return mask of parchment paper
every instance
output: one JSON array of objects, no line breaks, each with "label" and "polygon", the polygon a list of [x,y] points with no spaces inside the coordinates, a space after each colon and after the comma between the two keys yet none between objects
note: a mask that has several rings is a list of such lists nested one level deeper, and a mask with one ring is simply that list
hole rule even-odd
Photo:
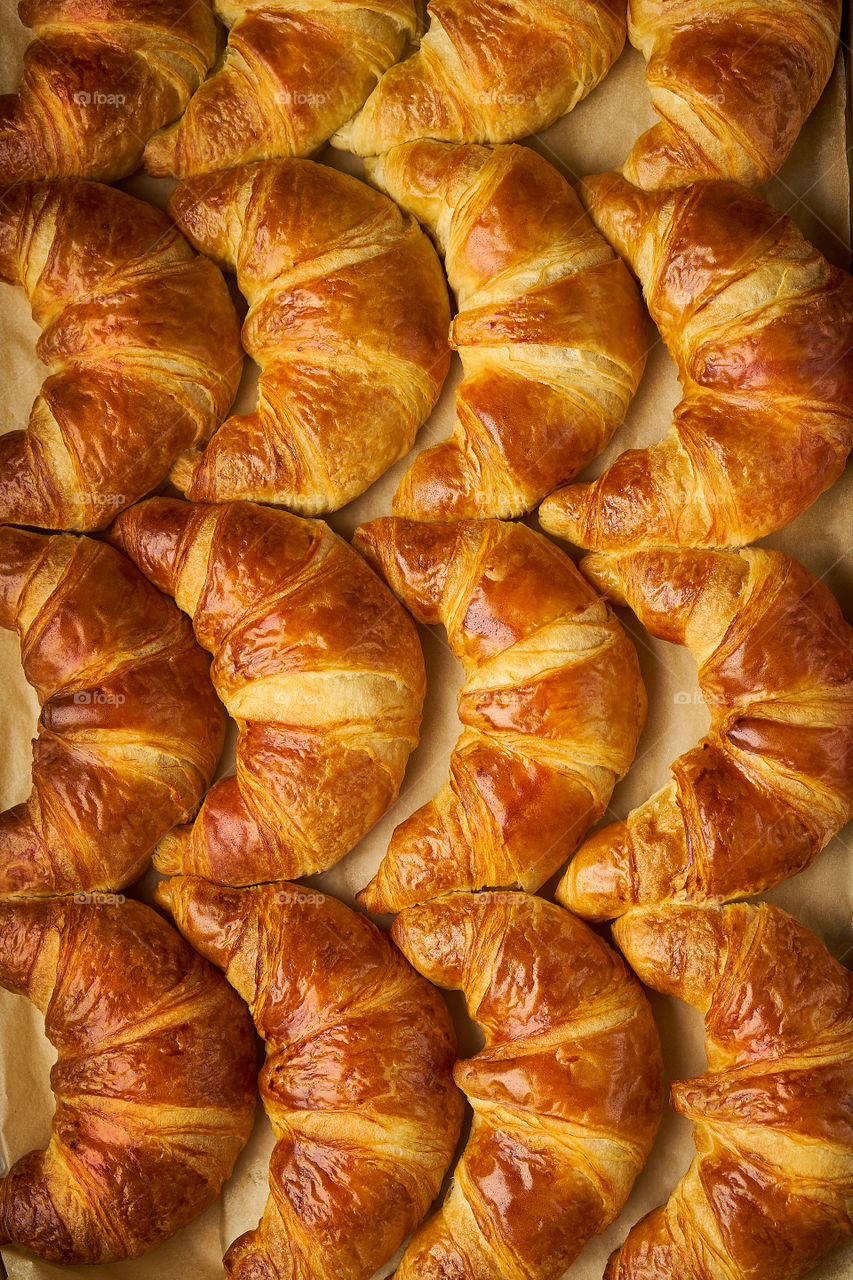
[{"label": "parchment paper", "polygon": [[[223,1275],[221,1256],[230,1241],[257,1222],[266,1198],[271,1132],[260,1107],[255,1133],[220,1201],[180,1235],[143,1259],[106,1267],[60,1268],[28,1258],[12,1246],[1,1250],[11,1280],[215,1280]],[[850,189],[846,145],[845,73],[840,58],[834,77],[781,174],[766,186],[765,194],[778,208],[791,212],[803,231],[833,261],[847,268],[850,258]],[[459,731],[455,706],[463,675],[440,629],[420,628],[429,681],[421,744],[413,756],[397,803],[350,855],[314,882],[349,903],[374,872],[395,825],[431,796],[445,778],[449,753]],[[694,663],[683,649],[650,638],[626,610],[620,617],[637,642],[651,707],[634,768],[615,792],[608,820],[622,816],[669,780],[668,764],[706,731],[709,716],[699,697]],[[643,59],[629,47],[603,84],[569,116],[529,143],[572,179],[611,168],[622,162],[636,136],[654,121],[643,83]],[[47,1074],[54,1055],[43,1034],[43,1021],[25,999],[0,991],[0,1155],[7,1164],[49,1139],[52,1102]],[[766,896],[799,916],[839,957],[853,964],[853,833],[848,826],[809,870]],[[853,481],[849,467],[844,477],[796,522],[765,542],[795,555],[826,580],[853,622]],[[571,1280],[601,1280],[606,1258],[638,1217],[665,1200],[694,1155],[690,1124],[667,1108],[656,1146],[620,1219],[601,1237],[589,1244],[566,1276]],[[0,698],[3,750],[0,765],[0,809],[22,801],[30,790],[30,741],[39,715],[36,699],[22,678],[16,638],[0,631]],[[38,333],[21,290],[0,284],[0,345],[4,391],[0,432],[24,425],[44,371],[33,354]],[[624,448],[651,443],[666,431],[679,393],[673,365],[651,325],[648,367],[626,422],[586,475],[595,476]],[[677,1001],[651,994],[670,1078],[689,1076],[705,1069],[701,1017]],[[363,520],[390,513],[391,497],[410,458],[398,464],[360,498],[329,521],[346,537]],[[20,76],[20,56],[28,38],[8,0],[0,8],[0,91],[14,90]],[[420,433],[415,452],[449,434],[453,419],[453,394],[460,372],[457,357],[436,412]],[[853,1243],[834,1251],[814,1273],[814,1280],[849,1280],[853,1273]],[[118,185],[163,206],[174,184],[137,175]],[[456,994],[449,996],[464,1054],[475,1052],[481,1041]],[[326,149],[322,162],[359,174],[362,166],[354,157]],[[252,406],[257,371],[249,368],[238,399],[239,412]],[[147,899],[156,876],[151,872],[132,892]],[[233,740],[219,771],[228,773],[233,760]],[[394,1260],[378,1274],[389,1276]]]}]

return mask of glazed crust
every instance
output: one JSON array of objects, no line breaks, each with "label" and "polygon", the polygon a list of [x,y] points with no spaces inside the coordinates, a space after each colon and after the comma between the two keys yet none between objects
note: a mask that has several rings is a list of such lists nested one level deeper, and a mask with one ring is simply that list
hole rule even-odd
[{"label": "glazed crust", "polygon": [[621,171],[630,182],[646,189],[681,186],[701,178],[730,179],[751,186],[764,182],[781,167],[831,75],[838,47],[842,8],[840,0],[639,0],[629,0],[628,39],[647,59],[646,82],[660,122],[638,139]]},{"label": "glazed crust", "polygon": [[425,688],[423,659],[413,622],[360,557],[324,524],[248,503],[207,506],[155,498],[121,515],[111,536],[155,584],[172,595],[192,619],[197,641],[215,656],[211,672],[214,686],[239,728],[236,775],[219,781],[207,794],[194,825],[167,835],[155,854],[155,867],[166,873],[185,872],[236,885],[300,876],[328,868],[359,840],[395,799],[409,754],[417,742]]},{"label": "glazed crust", "polygon": [[674,192],[643,193],[614,174],[585,180],[584,193],[594,221],[641,278],[649,310],[676,364],[684,392],[667,438],[649,448],[624,452],[596,481],[559,490],[539,508],[543,528],[580,546],[613,551],[646,546],[743,546],[795,519],[840,476],[853,441],[853,285],[849,273],[830,265],[787,218],[757,195],[731,183],[699,183]]},{"label": "glazed crust", "polygon": [[193,816],[211,779],[223,744],[225,717],[210,680],[209,661],[176,606],[162,595],[118,551],[88,538],[50,536],[0,527],[0,626],[18,632],[25,676],[38,695],[41,712],[33,753],[33,790],[27,802],[0,814],[0,895],[40,895],[121,888],[138,878],[159,839],[173,826]]},{"label": "glazed crust", "polygon": [[26,431],[12,431],[0,437],[0,521],[54,529],[96,530],[109,524],[117,512],[162,482],[179,452],[207,438],[229,408],[239,381],[242,361],[238,319],[221,272],[209,260],[196,256],[162,211],[117,190],[74,178],[41,183],[22,183],[5,192],[0,213],[0,279],[23,285],[42,333],[36,350],[50,371],[33,406]]},{"label": "glazed crust", "polygon": [[543,129],[569,111],[604,78],[624,45],[626,29],[626,0],[431,0],[427,7],[429,25],[417,52],[386,72],[360,112],[333,136],[332,144],[360,155],[378,155],[402,143],[425,137],[455,142],[506,143]]},{"label": "glazed crust", "polygon": [[150,139],[143,159],[148,172],[156,176],[172,175],[180,178],[229,168],[238,164],[287,156],[307,156],[320,149],[332,133],[360,108],[382,74],[400,57],[407,39],[413,39],[418,24],[414,0],[330,0],[282,5],[237,3],[233,0],[216,0],[216,10],[230,29],[223,61],[195,93],[180,120]]},{"label": "glazed crust", "polygon": [[738,552],[660,550],[619,555],[592,554],[581,563],[585,572],[611,599],[629,603],[652,635],[687,646],[698,660],[700,688],[712,718],[709,733],[670,767],[674,781],[621,821],[596,832],[577,853],[557,891],[560,901],[584,917],[600,919],[619,915],[630,907],[678,899],[731,898],[760,893],[806,867],[849,818],[853,809],[853,634],[829,590],[791,557],[775,551],[749,550]]},{"label": "glazed crust", "polygon": [[513,517],[530,510],[546,495],[575,476],[603,448],[624,416],[646,363],[646,321],[637,285],[589,221],[568,182],[547,162],[529,148],[462,146],[423,141],[402,146],[366,166],[372,179],[435,234],[459,308],[451,328],[451,346],[460,353],[465,376],[456,395],[457,416],[451,439],[421,452],[404,477],[394,499],[395,514],[414,519]]},{"label": "glazed crust", "polygon": [[235,1240],[225,1255],[225,1270],[233,1280],[366,1280],[392,1256],[428,1209],[449,1166],[460,1131],[463,1101],[450,1075],[456,1051],[452,1024],[440,995],[413,971],[383,932],[339,902],[298,885],[283,883],[230,890],[193,877],[176,877],[159,885],[158,897],[173,913],[177,926],[201,953],[217,964],[248,1005],[268,1050],[259,1089],[277,1141],[270,1163],[270,1197],[258,1227]]},{"label": "glazed crust", "polygon": [[458,1164],[447,1200],[411,1241],[396,1274],[398,1280],[434,1280],[464,1276],[466,1280],[557,1280],[586,1243],[616,1218],[651,1148],[662,1110],[662,1070],[657,1032],[642,988],[618,956],[582,923],[554,905],[528,895],[507,892],[452,896],[401,912],[392,934],[410,961],[434,983],[463,991],[469,1012],[485,1034],[485,1047],[472,1059],[458,1062],[453,1075],[474,1109],[471,1133]]},{"label": "glazed crust", "polygon": [[357,529],[353,544],[371,559],[419,621],[445,624],[451,649],[462,662],[467,676],[458,702],[463,731],[450,759],[450,778],[432,800],[396,828],[378,873],[357,899],[371,911],[394,911],[456,889],[516,885],[533,891],[558,869],[606,807],[615,781],[629,769],[645,717],[646,701],[635,650],[619,623],[562,552],[525,526],[486,521],[427,524],[387,517]]},{"label": "glazed crust", "polygon": [[242,498],[280,504],[309,516],[333,511],[358,496],[413,444],[416,433],[433,408],[449,366],[447,289],[440,263],[426,235],[386,197],[353,178],[307,160],[292,159],[239,168],[218,175],[189,180],[174,192],[168,208],[194,245],[235,273],[250,308],[242,330],[245,349],[261,367],[256,411],[228,419],[203,453],[191,449],[175,466],[170,478],[191,501],[221,501]]},{"label": "glazed crust", "polygon": [[616,939],[642,980],[653,988],[687,1000],[704,1012],[709,1071],[697,1078],[672,1084],[672,1106],[693,1123],[698,1155],[666,1205],[639,1222],[611,1258],[604,1280],[718,1280],[722,1276],[766,1280],[801,1280],[832,1247],[853,1236],[853,1123],[853,977],[802,924],[775,906],[739,904],[725,907],[678,906],[630,913],[613,926]]},{"label": "glazed crust", "polygon": [[252,1026],[244,1007],[221,977],[155,911],[133,900],[103,905],[64,898],[39,901],[0,902],[0,986],[29,998],[45,1015],[45,1033],[58,1052],[50,1077],[56,1103],[49,1146],[20,1158],[0,1183],[0,1243],[14,1242],[52,1262],[98,1264],[139,1256],[172,1236],[215,1200],[252,1128],[255,1099],[256,1052]]},{"label": "glazed crust", "polygon": [[17,94],[0,96],[0,180],[4,185],[27,179],[78,176],[110,182],[132,173],[139,165],[147,138],[180,115],[216,56],[216,23],[207,0],[189,6],[182,0],[104,0],[96,6],[85,0],[22,0],[17,9],[23,23],[33,30],[33,40],[24,53],[24,72]]}]

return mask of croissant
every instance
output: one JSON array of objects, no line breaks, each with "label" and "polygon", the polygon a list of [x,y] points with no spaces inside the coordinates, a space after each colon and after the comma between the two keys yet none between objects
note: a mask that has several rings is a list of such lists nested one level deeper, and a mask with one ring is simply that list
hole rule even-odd
[{"label": "croissant", "polygon": [[319,149],[337,128],[360,108],[382,74],[401,56],[406,41],[413,39],[418,25],[414,0],[296,0],[283,6],[272,0],[259,4],[216,2],[216,10],[230,29],[223,61],[192,97],[182,118],[149,140],[143,160],[150,174],[182,177],[228,168],[246,162],[285,156],[306,156]]},{"label": "croissant", "polygon": [[453,1076],[473,1107],[472,1127],[444,1205],[410,1241],[395,1280],[433,1280],[449,1276],[475,1280],[558,1280],[587,1241],[614,1221],[649,1153],[662,1111],[662,1070],[659,1041],[648,1003],[638,982],[617,955],[583,923],[552,904],[522,893],[458,894],[401,912],[391,932],[406,956],[431,982],[464,992],[469,1012],[484,1032],[485,1047],[470,1060],[457,1062]]},{"label": "croissant", "polygon": [[666,1204],[638,1223],[611,1259],[604,1280],[680,1280],[684,1277],[748,1277],[752,1280],[800,1280],[835,1245],[853,1236],[853,1143],[849,1102],[853,1088],[853,977],[802,924],[776,907],[740,904],[726,907],[689,905],[628,914],[614,925],[615,936],[642,980],[657,990],[681,997],[704,1012],[709,1070],[698,1078],[672,1084],[672,1106],[693,1122],[698,1155]]},{"label": "croissant", "polygon": [[430,801],[397,827],[376,876],[357,898],[371,912],[389,912],[455,889],[515,885],[534,891],[563,863],[606,807],[616,780],[629,769],[645,717],[646,701],[635,650],[619,623],[562,552],[528,527],[491,520],[428,525],[389,517],[361,525],[353,544],[374,563],[420,622],[445,624],[451,650],[462,661],[467,678],[457,702],[463,730],[451,757],[449,780]]},{"label": "croissant", "polygon": [[603,79],[625,45],[625,0],[551,0],[547,5],[535,0],[430,0],[426,10],[430,21],[417,53],[387,70],[359,113],[332,136],[332,144],[360,155],[376,155],[402,143],[424,137],[457,142],[506,143],[544,129],[572,109]]},{"label": "croissant", "polygon": [[177,461],[170,478],[190,500],[198,502],[247,498],[286,505],[309,516],[334,510],[356,497],[412,446],[416,432],[432,411],[448,369],[449,302],[442,269],[428,238],[384,196],[348,175],[307,161],[290,159],[191,180],[175,191],[168,206],[182,230],[197,247],[233,271],[250,307],[243,329],[244,348],[261,367],[256,410],[227,420],[204,453],[192,449]]},{"label": "croissant", "polygon": [[741,897],[760,892],[805,868],[853,814],[853,632],[827,588],[791,557],[771,550],[729,552],[662,549],[619,555],[589,555],[581,565],[596,586],[618,603],[627,601],[652,635],[687,646],[699,662],[699,686],[712,718],[709,733],[670,767],[674,780],[621,822],[604,827],[581,846],[557,891],[559,900],[582,916],[599,919],[620,915],[631,907],[667,901]]},{"label": "croissant", "polygon": [[635,281],[586,218],[577,197],[559,173],[535,152],[521,147],[486,148],[421,141],[403,146],[367,165],[371,178],[436,234],[460,308],[451,327],[451,346],[460,351],[465,377],[457,391],[457,415],[452,438],[420,453],[405,475],[394,500],[394,512],[412,518],[513,517],[532,509],[544,496],[574,476],[603,448],[624,416],[643,370],[646,351],[646,319]]},{"label": "croissant", "polygon": [[751,186],[765,181],[780,168],[829,79],[838,49],[842,5],[839,0],[644,0],[630,0],[628,22],[629,40],[647,58],[646,82],[660,122],[638,139],[621,171],[627,179],[642,188],[675,187],[703,178],[730,178]]},{"label": "croissant", "polygon": [[223,743],[225,716],[210,682],[208,657],[196,643],[186,619],[118,551],[90,539],[43,535],[0,527],[0,625],[20,636],[25,677],[37,692],[42,711],[33,752],[33,790],[27,802],[0,814],[0,895],[38,895],[121,888],[138,878],[158,840],[176,823],[184,822],[195,812],[211,780]]},{"label": "croissant", "polygon": [[218,965],[248,1005],[268,1050],[259,1089],[277,1141],[270,1163],[270,1195],[260,1224],[237,1239],[225,1254],[225,1272],[234,1280],[366,1280],[389,1259],[427,1211],[451,1162],[462,1120],[462,1101],[451,1075],[456,1048],[451,1020],[439,994],[413,971],[382,931],[335,900],[293,884],[268,884],[245,889],[226,889],[195,877],[178,877],[159,884],[157,898],[172,911],[179,929],[201,953]]},{"label": "croissant", "polygon": [[155,866],[164,873],[186,872],[233,885],[302,876],[328,868],[356,844],[396,798],[410,751],[417,744],[425,687],[423,658],[413,622],[359,556],[324,524],[248,503],[203,506],[156,498],[121,514],[110,536],[158,587],[171,594],[191,617],[198,641],[214,655],[211,673],[215,690],[238,725],[236,775],[220,781],[207,794],[194,824],[166,835],[155,853]]},{"label": "croissant", "polygon": [[130,504],[161,482],[180,451],[208,436],[234,399],[242,368],[238,320],[223,277],[213,263],[195,255],[162,212],[120,191],[80,180],[57,180],[49,183],[17,185],[4,193],[0,216],[0,278],[23,285],[42,333],[36,351],[51,370],[32,408],[28,428],[0,436],[0,522],[91,531],[108,525],[122,506]]},{"label": "croissant", "polygon": [[13,1242],[52,1262],[98,1264],[139,1256],[171,1237],[216,1199],[253,1127],[256,1057],[251,1021],[241,1003],[220,976],[155,911],[133,900],[97,904],[83,894],[77,897],[0,903],[0,986],[29,998],[45,1015],[45,1033],[58,1052],[50,1077],[56,1103],[49,1146],[20,1158],[0,1182],[0,1244]]},{"label": "croissant", "polygon": [[146,0],[144,7],[106,0],[97,7],[69,0],[21,0],[17,9],[23,23],[33,31],[33,39],[24,53],[24,69],[18,93],[0,96],[0,181],[5,185],[25,179],[78,176],[113,181],[137,170],[147,138],[180,115],[216,56],[216,22],[207,0],[187,6],[182,0]]},{"label": "croissant", "polygon": [[775,531],[801,513],[839,477],[853,442],[853,281],[848,273],[830,265],[791,222],[754,193],[730,183],[701,183],[673,192],[643,193],[613,174],[584,182],[594,221],[640,275],[651,315],[676,363],[684,392],[668,437],[648,449],[626,451],[596,481],[558,491],[539,508],[542,527],[581,546],[607,551],[655,545],[738,546]]}]

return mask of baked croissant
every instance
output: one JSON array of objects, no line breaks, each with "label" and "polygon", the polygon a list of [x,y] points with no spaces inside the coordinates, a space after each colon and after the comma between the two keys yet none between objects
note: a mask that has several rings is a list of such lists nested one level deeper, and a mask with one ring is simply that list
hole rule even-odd
[{"label": "baked croissant", "polygon": [[700,1077],[672,1084],[672,1106],[693,1122],[698,1155],[666,1204],[639,1222],[611,1258],[604,1280],[675,1280],[749,1276],[750,1280],[801,1280],[832,1247],[853,1236],[853,1137],[849,1103],[853,1092],[853,977],[801,923],[775,906],[740,904],[731,906],[683,906],[628,914],[614,925],[615,936],[642,980],[653,988],[684,999],[704,1012],[709,1070]]},{"label": "baked croissant", "polygon": [[17,185],[4,193],[0,216],[0,279],[23,285],[42,333],[36,351],[50,370],[31,411],[28,428],[0,436],[0,522],[92,531],[107,526],[120,508],[133,502],[161,482],[180,451],[207,437],[230,406],[240,378],[242,358],[238,319],[221,273],[209,260],[196,256],[163,212],[122,192],[83,180],[62,179],[46,183]]},{"label": "baked croissant", "polygon": [[49,1146],[19,1158],[0,1183],[0,1244],[13,1242],[52,1262],[95,1264],[136,1257],[170,1238],[216,1199],[252,1129],[255,1098],[256,1052],[251,1020],[225,981],[155,911],[130,899],[98,904],[85,899],[0,902],[0,985],[31,1000],[45,1015],[45,1033],[58,1052],[50,1077],[56,1103]]},{"label": "baked croissant", "polygon": [[96,7],[74,0],[21,0],[17,9],[23,23],[33,29],[33,40],[24,53],[24,70],[18,93],[0,96],[0,180],[4,185],[26,179],[79,175],[111,182],[138,169],[147,138],[182,112],[216,56],[216,23],[207,0],[188,5],[182,0],[147,0],[144,6],[106,0]]},{"label": "baked croissant", "polygon": [[500,0],[430,0],[426,10],[430,21],[417,53],[387,70],[359,113],[332,137],[332,145],[363,155],[377,155],[401,143],[425,137],[461,142],[506,143],[543,129],[574,108],[605,76],[625,44],[625,0]]},{"label": "baked croissant", "polygon": [[122,888],[138,877],[159,839],[176,823],[184,822],[195,812],[211,780],[223,744],[225,716],[210,682],[208,657],[196,643],[185,618],[117,551],[92,539],[42,535],[3,526],[0,530],[0,625],[20,636],[25,677],[37,693],[42,712],[33,749],[33,790],[28,800],[0,815],[0,895],[39,895]]},{"label": "baked croissant", "polygon": [[422,220],[437,237],[460,309],[451,326],[451,344],[461,355],[465,376],[456,394],[457,415],[452,438],[419,454],[405,475],[394,500],[395,513],[412,518],[513,517],[532,509],[544,496],[573,477],[603,448],[624,416],[643,370],[646,351],[646,320],[636,283],[587,219],[571,187],[549,163],[528,148],[460,146],[423,140],[402,146],[368,164],[368,173],[395,201]]},{"label": "baked croissant", "polygon": [[770,533],[801,514],[840,475],[853,442],[853,281],[847,272],[831,266],[788,219],[755,194],[731,183],[701,183],[673,192],[643,193],[614,174],[585,180],[584,190],[594,221],[640,276],[651,315],[676,363],[684,392],[667,438],[649,448],[625,452],[596,481],[558,491],[539,508],[542,527],[581,546],[610,551],[657,545],[738,546]]},{"label": "baked croissant", "polygon": [[712,719],[709,733],[671,766],[673,781],[622,821],[602,828],[580,848],[557,891],[559,900],[583,917],[602,919],[617,916],[631,907],[673,900],[741,897],[760,892],[805,868],[853,814],[853,632],[827,588],[791,557],[774,551],[746,550],[739,553],[664,549],[646,552],[588,556],[581,565],[594,584],[616,603],[628,602],[651,634],[687,646],[699,662],[699,684]]},{"label": "baked croissant", "polygon": [[443,271],[428,238],[389,199],[348,175],[306,160],[290,159],[192,180],[177,189],[169,202],[170,213],[195,245],[235,273],[250,308],[242,331],[245,350],[261,367],[256,411],[227,420],[204,452],[190,451],[176,462],[171,478],[192,502],[249,498],[285,505],[309,516],[335,510],[360,494],[413,445],[416,432],[432,411],[448,369],[449,305]]},{"label": "baked croissant", "polygon": [[645,717],[646,699],[634,647],[611,612],[558,548],[523,525],[486,521],[426,524],[387,517],[358,528],[353,544],[374,563],[420,622],[445,624],[451,650],[462,661],[467,678],[457,701],[463,730],[450,759],[450,777],[434,798],[397,827],[376,876],[357,898],[370,911],[387,912],[461,888],[516,885],[534,891],[563,863],[607,806],[615,781],[630,768]]},{"label": "baked croissant", "polygon": [[459,1136],[463,1103],[450,1074],[457,1049],[451,1021],[440,995],[410,967],[382,931],[335,900],[289,883],[230,890],[193,877],[177,877],[159,884],[157,898],[172,911],[178,927],[200,952],[219,966],[248,1005],[268,1050],[259,1089],[277,1141],[270,1163],[270,1194],[261,1222],[234,1242],[225,1255],[225,1274],[236,1280],[366,1280],[389,1259],[426,1212],[438,1192]]},{"label": "baked croissant", "polygon": [[762,183],[781,167],[830,77],[838,49],[842,0],[650,0],[629,0],[628,33],[630,41],[647,58],[646,82],[660,122],[638,139],[621,171],[630,181],[644,188],[680,186],[702,178],[729,178],[748,185]]},{"label": "baked croissant", "polygon": [[205,506],[155,498],[121,514],[110,536],[158,587],[170,593],[191,617],[198,641],[214,655],[211,674],[217,693],[238,725],[236,775],[217,782],[206,796],[194,825],[171,832],[155,852],[155,866],[164,873],[187,872],[232,885],[307,875],[329,867],[351,849],[396,798],[410,751],[417,744],[425,689],[423,658],[413,622],[359,556],[324,524],[248,503]]},{"label": "baked croissant", "polygon": [[384,71],[398,59],[418,28],[414,0],[290,0],[285,6],[274,0],[253,4],[216,0],[216,10],[230,29],[223,61],[192,97],[182,118],[150,140],[143,159],[149,174],[183,177],[228,168],[246,162],[286,156],[306,156],[319,149],[336,129],[359,109]]},{"label": "baked croissant", "polygon": [[614,1221],[649,1153],[662,1111],[662,1070],[658,1037],[648,1003],[638,982],[617,955],[583,923],[543,899],[507,892],[453,896],[401,912],[391,932],[406,956],[432,982],[464,992],[469,1012],[485,1033],[485,1047],[470,1060],[457,1062],[453,1075],[474,1108],[471,1131],[444,1205],[414,1236],[396,1273],[397,1280],[435,1280],[445,1276],[470,1280],[558,1280],[587,1241]]}]

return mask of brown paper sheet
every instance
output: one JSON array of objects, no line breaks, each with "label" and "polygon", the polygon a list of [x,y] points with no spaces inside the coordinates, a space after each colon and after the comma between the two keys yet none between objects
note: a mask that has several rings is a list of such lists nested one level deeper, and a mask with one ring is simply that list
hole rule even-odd
[{"label": "brown paper sheet", "polygon": [[[221,1199],[179,1236],[143,1259],[105,1267],[59,1268],[30,1258],[8,1245],[1,1252],[11,1280],[212,1280],[223,1275],[221,1256],[230,1241],[257,1222],[267,1195],[267,1163],[273,1139],[260,1107],[255,1133]],[[850,188],[846,148],[846,95],[844,70],[840,58],[833,78],[780,175],[767,185],[765,193],[778,208],[791,212],[803,231],[834,263],[849,266]],[[463,677],[440,629],[420,628],[429,680],[421,744],[411,760],[398,802],[349,856],[315,882],[348,903],[374,872],[394,827],[434,793],[446,774],[449,753],[459,731],[454,702]],[[651,710],[633,770],[616,789],[608,818],[621,817],[669,780],[668,764],[705,732],[709,715],[699,699],[694,663],[683,649],[649,638],[626,610],[622,619],[637,642]],[[629,47],[600,88],[571,114],[530,143],[572,179],[616,166],[653,118],[643,83],[643,59]],[[44,1038],[42,1017],[22,998],[0,991],[0,1156],[7,1164],[48,1139],[52,1106],[48,1075],[54,1054]],[[841,958],[853,957],[853,832],[848,826],[808,871],[766,896],[795,913]],[[843,478],[797,521],[766,542],[794,554],[826,580],[853,621],[853,478],[850,467]],[[667,1109],[656,1146],[619,1221],[588,1246],[567,1274],[568,1280],[601,1280],[606,1258],[640,1216],[666,1199],[694,1154],[690,1124]],[[30,741],[39,715],[35,697],[22,678],[16,638],[0,631],[0,702],[4,748],[0,765],[0,807],[23,801],[30,788]],[[0,284],[0,346],[5,390],[1,431],[24,425],[44,371],[33,354],[37,331],[21,290]],[[673,363],[651,328],[649,364],[627,420],[587,474],[594,477],[624,448],[651,443],[666,431],[679,394]],[[705,1065],[700,1016],[677,1001],[652,995],[670,1079],[700,1073]],[[390,501],[408,458],[330,521],[346,537],[361,521],[390,512]],[[9,3],[0,10],[0,92],[16,88],[27,35]],[[419,435],[416,451],[448,435],[453,421],[453,393],[460,374],[457,358],[437,409]],[[848,1280],[853,1273],[853,1243],[836,1250],[814,1271],[814,1280]],[[173,185],[137,174],[120,185],[133,193],[163,206]],[[474,1052],[479,1041],[457,997],[450,997],[464,1054]],[[321,161],[359,174],[362,166],[356,158],[326,149]],[[241,412],[252,406],[256,371],[248,369],[237,402]],[[152,872],[135,892],[147,897],[155,877]],[[233,759],[233,741],[219,769],[229,773]],[[392,1275],[393,1260],[378,1275]]]}]

